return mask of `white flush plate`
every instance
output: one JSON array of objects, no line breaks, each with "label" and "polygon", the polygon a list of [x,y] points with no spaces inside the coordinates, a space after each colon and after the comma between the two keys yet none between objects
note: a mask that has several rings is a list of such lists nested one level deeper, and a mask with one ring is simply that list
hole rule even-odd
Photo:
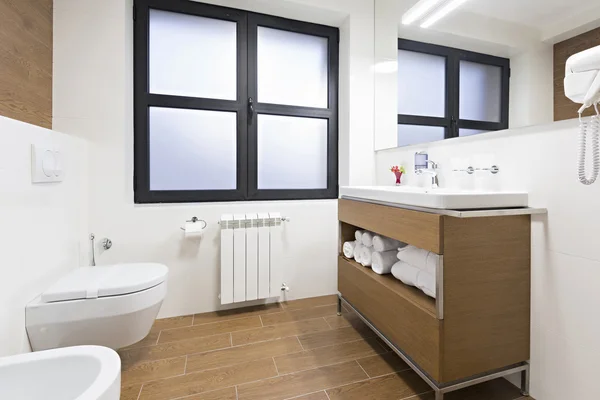
[{"label": "white flush plate", "polygon": [[58,147],[49,145],[40,145],[32,144],[32,183],[40,183],[59,182],[64,180],[64,173],[62,165],[62,155]]}]

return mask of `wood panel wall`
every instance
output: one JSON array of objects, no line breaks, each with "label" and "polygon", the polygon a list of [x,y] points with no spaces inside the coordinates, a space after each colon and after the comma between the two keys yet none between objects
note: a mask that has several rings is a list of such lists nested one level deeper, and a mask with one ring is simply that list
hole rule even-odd
[{"label": "wood panel wall", "polygon": [[[564,78],[566,61],[570,56],[584,50],[600,45],[600,27],[593,30],[561,42],[554,45],[554,120],[557,121],[575,118],[578,116],[577,112],[581,105],[574,103],[565,96],[563,80]],[[592,115],[591,109],[588,109],[584,115]]]},{"label": "wood panel wall", "polygon": [[0,115],[48,128],[52,128],[52,60],[53,38],[53,0],[0,0]]}]

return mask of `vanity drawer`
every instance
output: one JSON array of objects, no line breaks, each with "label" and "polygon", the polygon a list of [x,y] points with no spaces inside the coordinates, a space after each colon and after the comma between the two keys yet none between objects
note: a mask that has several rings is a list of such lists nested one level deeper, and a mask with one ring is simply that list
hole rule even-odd
[{"label": "vanity drawer", "polygon": [[442,238],[443,226],[443,219],[441,215],[416,211],[352,200],[340,199],[338,205],[339,221],[371,231],[439,254],[443,254],[443,242]]},{"label": "vanity drawer", "polygon": [[405,285],[398,281],[390,275],[381,276],[376,274],[369,268],[365,268],[353,261],[348,260],[340,256],[338,260],[338,288],[343,297],[386,336],[393,343],[398,347],[432,377],[436,380],[440,380],[440,336],[441,322],[435,317],[435,300],[428,297],[417,289]]}]

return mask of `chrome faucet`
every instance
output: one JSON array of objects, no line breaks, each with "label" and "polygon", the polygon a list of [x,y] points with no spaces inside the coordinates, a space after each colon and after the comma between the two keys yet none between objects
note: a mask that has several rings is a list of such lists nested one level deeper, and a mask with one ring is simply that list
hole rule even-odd
[{"label": "chrome faucet", "polygon": [[419,152],[415,153],[415,175],[421,175],[425,174],[430,175],[431,179],[431,188],[438,188],[439,186],[438,175],[436,171],[439,167],[437,163],[433,161],[428,159],[428,154],[424,150]]}]

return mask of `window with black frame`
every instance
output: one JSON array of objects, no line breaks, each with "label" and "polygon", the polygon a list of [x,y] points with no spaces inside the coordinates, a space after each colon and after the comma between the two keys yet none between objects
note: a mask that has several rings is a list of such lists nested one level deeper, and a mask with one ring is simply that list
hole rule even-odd
[{"label": "window with black frame", "polygon": [[338,187],[338,28],[329,27],[190,1],[154,0],[136,0],[134,5],[135,139],[134,191],[136,203],[302,199],[336,198]]},{"label": "window with black frame", "polygon": [[448,138],[469,136],[508,128],[510,60],[503,58],[431,44],[399,39],[398,44],[398,146],[403,146],[440,140]]}]

